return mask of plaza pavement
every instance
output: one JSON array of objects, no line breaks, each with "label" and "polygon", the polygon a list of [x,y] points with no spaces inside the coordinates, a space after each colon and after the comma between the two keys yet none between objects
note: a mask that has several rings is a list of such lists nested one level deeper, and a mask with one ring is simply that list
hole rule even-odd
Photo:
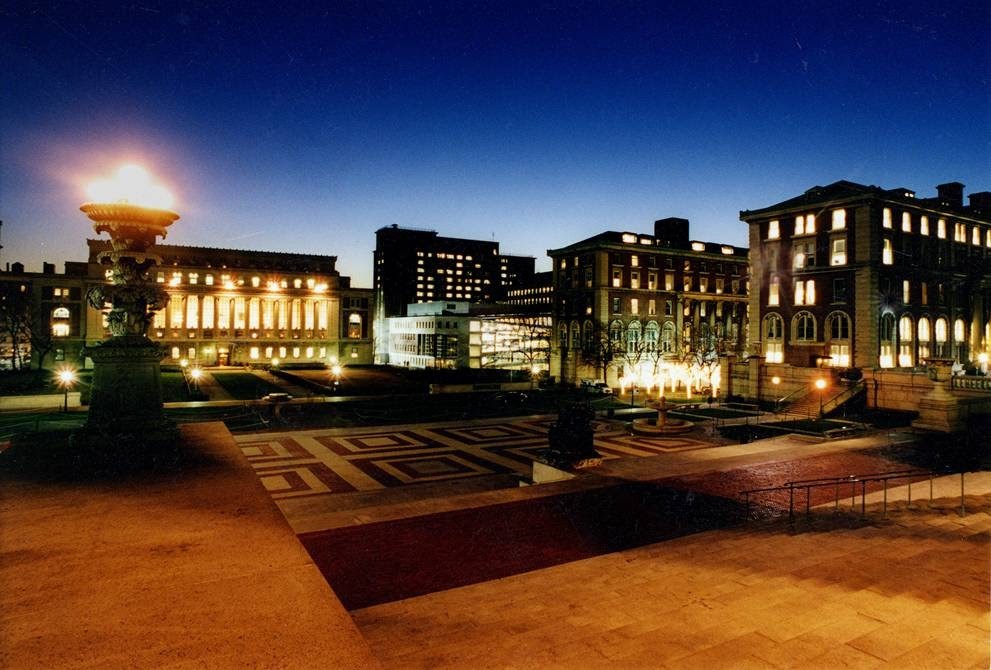
[{"label": "plaza pavement", "polygon": [[967,476],[966,516],[959,517],[959,476],[937,480],[935,507],[915,499],[915,510],[905,510],[905,489],[889,490],[889,517],[882,518],[878,501],[871,502],[866,524],[848,516],[816,511],[817,521],[792,528],[780,521],[715,530],[499,579],[353,611],[353,617],[385,668],[882,668],[985,669],[989,667],[989,542],[991,531],[991,472]]},{"label": "plaza pavement", "polygon": [[[613,551],[576,526],[576,519],[595,525],[606,515],[639,511],[600,504],[625,486],[679,486],[703,496],[734,497],[742,489],[811,476],[904,469],[895,452],[916,438],[912,433],[882,432],[834,442],[789,435],[747,444],[706,444],[698,432],[686,444],[631,437],[616,424],[597,424],[596,446],[608,456],[602,466],[575,480],[515,489],[491,479],[507,474],[468,473],[436,466],[407,470],[424,476],[375,480],[361,491],[268,488],[386,668],[814,668],[859,667],[987,668],[991,472],[967,475],[966,517],[959,517],[959,477],[936,481],[934,508],[917,501],[929,491],[917,483],[914,510],[904,510],[905,488],[888,489],[889,518],[881,517],[879,492],[868,494],[866,523],[856,515],[819,510],[798,530],[776,520],[707,531]],[[244,436],[238,441],[262,478],[314,461],[340,468],[340,462],[366,450],[385,459],[425,460],[468,452],[483,453],[496,444],[498,454],[516,453],[508,474],[522,473],[542,437],[543,419],[527,419]],[[305,448],[294,455],[290,439]],[[611,454],[618,443],[629,452]]]}]

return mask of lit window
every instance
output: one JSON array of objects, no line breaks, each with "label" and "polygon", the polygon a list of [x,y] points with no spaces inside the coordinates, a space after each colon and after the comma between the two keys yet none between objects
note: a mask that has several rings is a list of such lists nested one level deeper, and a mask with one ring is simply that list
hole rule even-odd
[{"label": "lit window", "polygon": [[708,284],[708,277],[699,277],[699,292],[707,292]]},{"label": "lit window", "polygon": [[639,260],[637,255],[632,255],[631,258],[631,266],[634,267],[638,267],[639,263]]},{"label": "lit window", "polygon": [[633,298],[630,303],[631,314],[639,314],[639,299]]},{"label": "lit window", "polygon": [[893,265],[893,250],[892,241],[887,238],[883,240],[882,259],[882,263],[885,265]]},{"label": "lit window", "polygon": [[919,229],[920,235],[927,236],[929,235],[929,221],[928,216],[922,215],[920,218],[920,227]]},{"label": "lit window", "polygon": [[198,284],[198,273],[194,273],[192,272],[188,274],[188,280],[190,284]]},{"label": "lit window", "polygon": [[972,244],[975,246],[980,246],[981,242],[980,230],[976,225],[972,229]]},{"label": "lit window", "polygon": [[910,303],[911,287],[911,282],[908,280],[903,280],[902,294],[902,299],[903,303],[908,304]]},{"label": "lit window", "polygon": [[180,357],[180,351],[179,347],[175,346],[171,348],[171,358],[177,361]]},{"label": "lit window", "polygon": [[769,314],[764,319],[763,327],[764,333],[764,344],[766,359],[767,363],[779,363],[783,362],[783,320],[778,314]]},{"label": "lit window", "polygon": [[70,324],[63,322],[52,323],[52,336],[57,337],[65,337],[69,336],[70,332]]},{"label": "lit window", "polygon": [[947,235],[946,228],[946,220],[940,217],[937,221],[937,237],[940,239],[946,239]]},{"label": "lit window", "polygon": [[674,291],[674,272],[665,272],[665,291]]},{"label": "lit window", "polygon": [[297,289],[301,288],[302,286],[302,279],[300,278],[295,278],[293,281],[293,287]]},{"label": "lit window", "polygon": [[966,243],[966,225],[960,222],[956,222],[954,228],[954,241],[964,243]]},{"label": "lit window", "polygon": [[831,230],[841,230],[846,228],[846,210],[839,209],[837,210],[833,210],[831,220]]},{"label": "lit window", "polygon": [[914,329],[911,317],[906,315],[899,320],[898,332],[899,336],[899,346],[898,363],[899,367],[913,367],[913,335]]},{"label": "lit window", "polygon": [[721,249],[722,254],[727,255],[733,255],[734,251],[732,247],[726,246],[722,246]]},{"label": "lit window", "polygon": [[631,288],[636,289],[640,289],[640,278],[639,271],[631,271]]},{"label": "lit window", "polygon": [[638,237],[634,234],[624,233],[621,238],[624,243],[636,243]]},{"label": "lit window", "polygon": [[834,266],[839,265],[845,265],[847,261],[846,254],[846,238],[837,238],[832,240],[831,245],[831,249],[830,264]]},{"label": "lit window", "polygon": [[164,272],[157,272],[156,279],[157,283],[164,283],[165,281],[165,276]]},{"label": "lit window", "polygon": [[173,272],[170,282],[169,282],[171,286],[176,286],[181,283],[182,273],[180,272]]},{"label": "lit window", "polygon": [[648,315],[656,315],[656,302],[653,298],[648,301]]},{"label": "lit window", "polygon": [[692,242],[691,247],[693,251],[704,251],[705,247],[704,243],[700,242]]},{"label": "lit window", "polygon": [[360,339],[362,336],[362,317],[356,313],[349,314],[348,325],[348,338],[355,339]]},{"label": "lit window", "polygon": [[259,347],[255,346],[251,346],[249,350],[249,356],[251,360],[259,360],[260,354]]},{"label": "lit window", "polygon": [[776,276],[771,278],[769,286],[768,306],[775,306],[779,305],[780,296],[779,298],[780,285],[779,278]]},{"label": "lit window", "polygon": [[901,230],[904,232],[912,233],[911,216],[909,212],[902,212],[902,219]]},{"label": "lit window", "polygon": [[621,286],[622,274],[621,270],[614,269],[612,273],[612,286],[617,288]]},{"label": "lit window", "polygon": [[251,283],[252,287],[259,287],[261,282],[260,277],[256,276],[251,277]]},{"label": "lit window", "polygon": [[799,269],[815,267],[815,241],[808,241],[806,242],[798,242],[793,245],[793,269]]},{"label": "lit window", "polygon": [[892,210],[889,208],[884,208],[883,211],[882,224],[884,228],[890,229],[893,227],[892,218]]},{"label": "lit window", "polygon": [[768,226],[768,239],[779,239],[780,235],[780,229],[778,220],[770,220]]},{"label": "lit window", "polygon": [[795,235],[810,234],[815,233],[815,217],[812,213],[804,216],[797,216],[795,220]]}]

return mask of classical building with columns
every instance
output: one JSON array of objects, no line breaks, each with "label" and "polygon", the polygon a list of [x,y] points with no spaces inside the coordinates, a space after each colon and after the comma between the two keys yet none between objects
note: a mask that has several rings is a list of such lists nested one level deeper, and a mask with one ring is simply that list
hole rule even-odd
[{"label": "classical building with columns", "polygon": [[553,266],[553,325],[555,336],[550,373],[571,384],[584,378],[601,379],[616,387],[621,376],[647,375],[662,362],[683,360],[694,356],[711,359],[720,354],[742,354],[747,318],[748,250],[730,245],[690,240],[687,219],[671,218],[656,221],[652,234],[608,231],[561,248],[548,250]]},{"label": "classical building with columns", "polygon": [[[275,359],[287,364],[325,362],[331,358],[354,363],[371,363],[371,339],[372,290],[351,288],[350,279],[339,274],[334,256],[165,245],[157,245],[152,249],[163,261],[151,270],[153,280],[164,286],[170,297],[167,307],[156,314],[148,336],[166,347],[166,359],[185,360],[205,365],[266,364]],[[102,275],[106,269],[97,263],[97,255],[109,247],[103,240],[88,240],[91,274]],[[103,335],[101,322],[89,330]],[[90,318],[102,320],[102,314],[94,311]]]},{"label": "classical building with columns", "polygon": [[[184,360],[201,365],[269,364],[274,358],[285,364],[321,363],[336,359],[344,363],[370,363],[372,359],[372,323],[374,291],[350,286],[350,278],[339,274],[334,256],[167,245],[158,245],[149,250],[163,259],[161,264],[150,269],[150,279],[164,286],[170,297],[166,308],[157,312],[147,335],[166,350],[163,362]],[[98,255],[109,248],[108,240],[88,240],[88,262],[66,262],[66,273],[55,274],[54,265],[46,263],[43,273],[25,272],[19,263],[0,276],[5,287],[28,294],[28,307],[35,332],[51,334],[51,346],[45,351],[23,344],[49,368],[61,362],[87,367],[83,347],[109,337],[104,312],[86,305],[85,298],[88,288],[107,281],[107,267],[98,263]],[[9,341],[3,346],[7,361],[11,356]]]}]

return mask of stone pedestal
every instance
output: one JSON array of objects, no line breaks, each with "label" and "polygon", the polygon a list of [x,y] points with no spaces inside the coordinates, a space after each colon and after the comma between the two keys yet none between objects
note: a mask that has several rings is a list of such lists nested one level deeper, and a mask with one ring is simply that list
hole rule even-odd
[{"label": "stone pedestal", "polygon": [[98,345],[87,348],[86,353],[95,362],[87,424],[74,437],[74,441],[92,443],[102,441],[119,449],[166,446],[177,438],[177,428],[164,416],[160,378],[161,347],[142,336],[130,335],[112,338]]},{"label": "stone pedestal", "polygon": [[927,363],[929,367],[929,374],[934,383],[933,389],[919,401],[919,418],[912,423],[912,427],[943,432],[954,432],[962,430],[965,426],[959,400],[949,391],[953,359],[929,359]]}]

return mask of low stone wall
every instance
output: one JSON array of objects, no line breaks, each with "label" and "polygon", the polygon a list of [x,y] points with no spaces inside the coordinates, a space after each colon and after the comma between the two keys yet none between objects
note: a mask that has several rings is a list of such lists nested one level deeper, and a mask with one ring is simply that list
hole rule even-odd
[{"label": "low stone wall", "polygon": [[527,381],[526,382],[498,383],[462,384],[430,384],[428,392],[432,394],[453,393],[487,392],[496,391],[528,391],[536,386]]},{"label": "low stone wall", "polygon": [[[0,397],[0,411],[46,409],[58,410],[64,407],[66,396],[62,394],[8,396]],[[80,391],[68,392],[68,407],[77,408],[81,406],[81,395]]]}]

